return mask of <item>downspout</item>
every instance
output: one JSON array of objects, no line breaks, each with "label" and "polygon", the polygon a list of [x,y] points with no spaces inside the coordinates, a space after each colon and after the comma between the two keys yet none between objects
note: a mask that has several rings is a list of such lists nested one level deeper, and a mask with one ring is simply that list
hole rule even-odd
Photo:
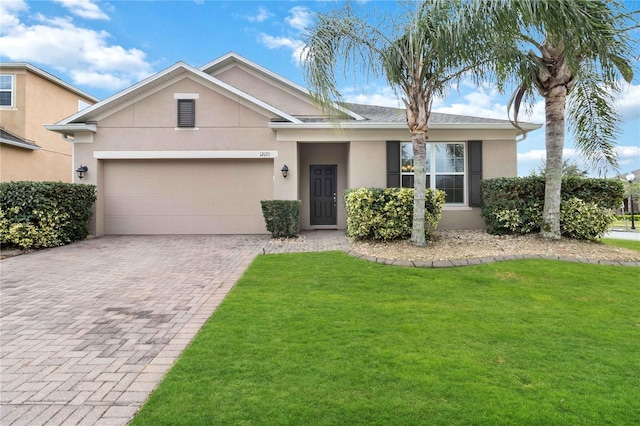
[{"label": "downspout", "polygon": [[[72,161],[71,174],[72,174],[71,178],[71,182],[75,184],[75,175],[74,171],[75,157],[75,147],[72,147]],[[61,137],[63,141],[68,142],[72,144],[74,143],[74,139],[69,139],[66,134],[62,133],[61,132]]]},{"label": "downspout", "polygon": [[528,132],[524,131],[523,130],[522,137],[521,139],[517,139],[516,137],[516,143],[518,143],[526,140],[527,138]]}]

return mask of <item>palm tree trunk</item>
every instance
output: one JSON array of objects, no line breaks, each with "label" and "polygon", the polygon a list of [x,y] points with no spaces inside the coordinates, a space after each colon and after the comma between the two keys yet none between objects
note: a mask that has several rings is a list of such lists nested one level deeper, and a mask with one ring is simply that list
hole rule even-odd
[{"label": "palm tree trunk", "polygon": [[560,87],[553,90],[545,97],[546,141],[545,197],[541,228],[542,237],[556,240],[561,238],[560,227],[560,212],[563,154],[565,123],[564,116],[566,96],[566,88]]},{"label": "palm tree trunk", "polygon": [[426,150],[427,134],[423,132],[412,132],[412,136],[413,152],[414,156],[413,160],[414,172],[414,198],[413,221],[411,240],[415,246],[423,247],[426,246],[425,231],[425,202],[426,180]]}]

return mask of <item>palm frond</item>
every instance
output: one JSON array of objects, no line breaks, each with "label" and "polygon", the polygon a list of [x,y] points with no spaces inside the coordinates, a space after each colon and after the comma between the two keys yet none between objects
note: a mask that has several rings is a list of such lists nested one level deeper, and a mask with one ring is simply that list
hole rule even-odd
[{"label": "palm frond", "polygon": [[586,162],[600,174],[610,168],[617,169],[616,139],[620,133],[618,123],[620,118],[615,109],[615,97],[620,89],[614,85],[605,85],[597,72],[592,68],[585,66],[576,80],[573,90],[568,99],[569,127],[575,139],[575,145]]},{"label": "palm frond", "polygon": [[303,63],[307,84],[315,101],[325,113],[333,113],[333,103],[342,101],[342,96],[337,86],[337,71],[342,64],[345,74],[352,73],[355,66],[366,75],[376,77],[382,73],[381,52],[390,43],[385,34],[374,25],[368,23],[354,13],[351,7],[347,7],[324,14],[318,14],[313,25],[306,35]]}]

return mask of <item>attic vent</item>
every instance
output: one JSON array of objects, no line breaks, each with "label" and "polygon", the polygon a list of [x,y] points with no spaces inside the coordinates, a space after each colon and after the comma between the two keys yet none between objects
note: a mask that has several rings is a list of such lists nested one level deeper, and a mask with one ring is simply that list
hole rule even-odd
[{"label": "attic vent", "polygon": [[195,99],[178,99],[178,120],[177,127],[195,127]]}]

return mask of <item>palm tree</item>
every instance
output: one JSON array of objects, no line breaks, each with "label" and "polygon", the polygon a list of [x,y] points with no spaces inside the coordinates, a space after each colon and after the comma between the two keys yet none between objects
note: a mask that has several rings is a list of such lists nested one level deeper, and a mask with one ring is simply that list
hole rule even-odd
[{"label": "palm tree", "polygon": [[[368,22],[356,15],[350,6],[325,14],[318,14],[307,34],[303,65],[308,86],[315,100],[324,111],[335,116],[335,103],[343,100],[337,88],[336,71],[342,65],[346,74],[353,67],[363,71],[367,76],[378,77],[383,76],[402,98],[406,108],[406,121],[411,134],[414,157],[414,203],[411,241],[417,246],[426,246],[425,230],[426,151],[432,102],[435,96],[443,96],[452,83],[471,67],[464,69],[460,66],[464,58],[470,64],[477,49],[462,49],[459,54],[451,54],[454,45],[449,28],[454,9],[458,6],[453,2],[446,2],[436,5],[420,5],[408,3],[406,13],[388,27],[383,22],[374,23]],[[377,16],[382,22],[384,17]]]},{"label": "palm tree", "polygon": [[637,26],[631,13],[626,13],[620,1],[592,0],[473,0],[466,2],[456,28],[460,37],[471,37],[484,40],[487,55],[494,63],[493,76],[501,89],[509,82],[515,81],[518,86],[509,103],[509,110],[513,109],[513,122],[517,126],[521,105],[532,106],[536,93],[544,98],[546,126],[546,172],[545,199],[541,230],[543,238],[560,239],[560,202],[566,107],[576,146],[588,163],[601,172],[608,167],[617,168],[615,145],[618,118],[613,101],[620,88],[620,76],[629,84],[634,76],[631,65],[633,56],[630,29]]}]

